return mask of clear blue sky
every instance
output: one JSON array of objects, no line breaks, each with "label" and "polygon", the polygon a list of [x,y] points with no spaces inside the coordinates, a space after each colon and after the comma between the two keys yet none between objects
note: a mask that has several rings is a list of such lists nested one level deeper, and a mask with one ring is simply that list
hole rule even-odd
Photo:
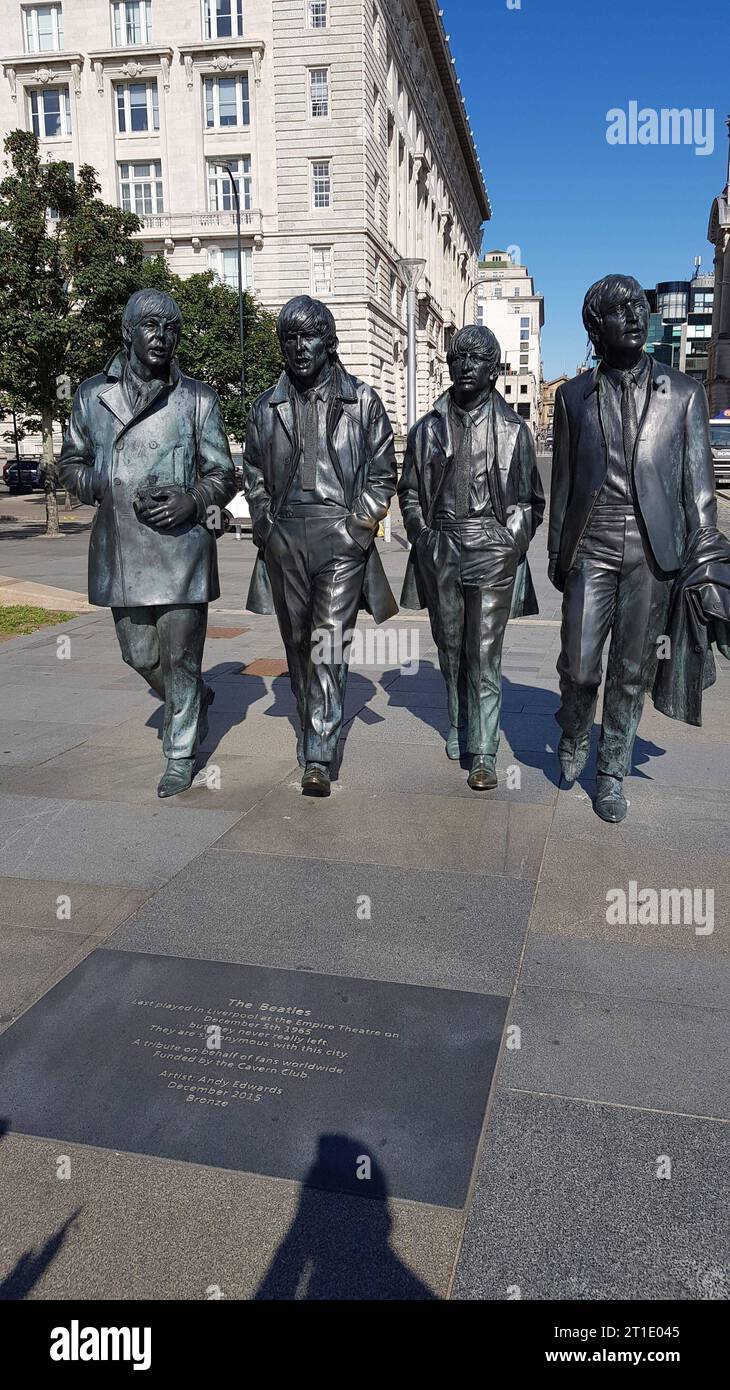
[{"label": "clear blue sky", "polygon": [[[588,284],[610,271],[633,274],[644,284],[691,277],[694,255],[702,255],[702,271],[712,271],[713,249],[705,238],[711,202],[726,184],[728,143],[725,121],[730,108],[730,0],[521,0],[521,9],[508,9],[506,0],[442,0],[444,17],[493,208],[493,218],[485,224],[483,249],[517,244],[545,302],[544,376],[573,375],[587,345],[579,313]],[[606,115],[611,108],[627,108],[632,99],[642,108],[712,108],[715,113],[714,154],[699,157],[689,145],[608,145]]]}]

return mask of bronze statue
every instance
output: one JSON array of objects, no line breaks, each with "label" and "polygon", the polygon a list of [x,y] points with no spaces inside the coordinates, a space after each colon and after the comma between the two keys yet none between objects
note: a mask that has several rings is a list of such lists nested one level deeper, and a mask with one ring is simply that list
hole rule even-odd
[{"label": "bronze statue", "polygon": [[100,374],[83,382],[77,390],[59,464],[61,482],[84,502],[97,504],[89,551],[89,601],[95,605],[111,606],[123,659],[139,673],[164,702],[163,750],[167,763],[157,791],[160,797],[169,797],[191,786],[196,752],[207,731],[207,711],[215,695],[200,675],[209,601],[219,596],[215,532],[216,516],[236,491],[235,474],[218,398],[210,386],[182,374],[174,357],[181,330],[180,308],[167,293],[143,289],[130,296],[122,319],[123,349]]},{"label": "bronze statue", "polygon": [[[561,696],[559,758],[564,779],[570,784],[586,766],[601,675],[603,647],[610,638],[598,757],[595,810],[605,821],[620,822],[628,808],[623,789],[645,696],[656,676],[660,637],[666,633],[672,584],[682,567],[690,536],[716,534],[717,515],[705,393],[701,383],[649,357],[644,351],[649,321],[649,305],[640,284],[630,276],[608,275],[589,288],[583,305],[583,322],[600,361],[596,370],[577,376],[559,389],[556,396],[549,534],[549,576],[563,595],[561,650],[558,662]],[[675,662],[671,677],[684,679]]]},{"label": "bronze statue", "polygon": [[268,613],[275,609],[285,649],[300,727],[296,754],[303,769],[302,792],[316,796],[329,796],[331,768],[342,726],[350,640],[359,608],[364,606],[380,622],[398,611],[373,540],[380,520],[385,516],[397,481],[392,429],[379,396],[367,385],[348,374],[340,363],[335,322],[326,305],[305,295],[290,300],[281,310],[276,326],[287,368],[274,388],[260,395],[252,407],[245,448],[245,484],[258,554],[246,605],[250,611]]},{"label": "bronze statue", "polygon": [[502,646],[508,617],[538,612],[526,552],[545,508],[530,429],[495,390],[502,352],[494,334],[484,326],[472,326],[455,333],[447,358],[453,385],[410,432],[398,496],[411,550],[401,600],[403,608],[427,607],[447,691],[450,728],[446,748],[449,758],[458,759],[462,750],[472,755],[468,786],[480,792],[497,786],[496,763],[500,732]]}]

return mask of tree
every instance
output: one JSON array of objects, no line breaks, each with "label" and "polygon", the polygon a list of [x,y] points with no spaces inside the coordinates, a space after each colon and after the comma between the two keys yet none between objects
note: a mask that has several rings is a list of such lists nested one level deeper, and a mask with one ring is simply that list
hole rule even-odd
[{"label": "tree", "polygon": [[145,261],[142,278],[143,285],[166,290],[174,297],[182,312],[183,326],[178,352],[179,364],[185,373],[201,378],[213,387],[220,397],[227,430],[234,439],[243,440],[250,405],[256,396],[273,385],[283,368],[283,364],[273,315],[261,307],[250,294],[244,292],[244,339],[245,401],[242,413],[240,399],[241,358],[239,342],[238,293],[217,281],[211,272],[200,273],[183,280],[172,273],[161,256]]},{"label": "tree", "polygon": [[74,389],[82,379],[98,371],[119,344],[121,315],[128,296],[140,283],[143,260],[142,247],[131,238],[141,225],[136,216],[101,202],[94,169],[82,165],[74,182],[64,161],[41,161],[37,136],[16,129],[4,141],[11,172],[0,184],[0,391],[12,400],[17,411],[40,419],[46,499],[46,535],[59,536],[53,433],[54,422],[65,423]]}]

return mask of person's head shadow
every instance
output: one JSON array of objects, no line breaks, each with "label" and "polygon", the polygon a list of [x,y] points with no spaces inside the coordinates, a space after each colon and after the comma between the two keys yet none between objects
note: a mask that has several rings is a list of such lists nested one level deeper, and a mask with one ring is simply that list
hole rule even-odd
[{"label": "person's head shadow", "polygon": [[255,1294],[255,1301],[429,1300],[438,1297],[399,1257],[390,1245],[393,1220],[389,1209],[387,1180],[381,1165],[369,1154],[364,1143],[344,1134],[321,1134],[317,1156],[306,1176],[297,1212]]}]

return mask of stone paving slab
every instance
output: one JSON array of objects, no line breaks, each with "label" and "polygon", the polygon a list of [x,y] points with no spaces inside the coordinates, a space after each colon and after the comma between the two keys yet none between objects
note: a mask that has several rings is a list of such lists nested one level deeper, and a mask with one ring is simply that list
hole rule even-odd
[{"label": "stone paving slab", "polygon": [[[117,747],[97,747],[84,743],[69,752],[47,760],[31,770],[17,769],[3,776],[3,789],[7,793],[56,798],[70,798],[76,801],[108,801],[157,809],[161,806],[155,790],[163,767],[147,753],[128,753],[121,759]],[[218,755],[214,751],[196,773],[192,789],[175,802],[175,809],[181,812],[210,810],[243,813],[255,805],[280,781],[295,774],[296,754],[293,748],[290,757],[268,758],[229,757],[216,761]]]},{"label": "stone paving slab", "polygon": [[111,802],[89,802],[26,796],[0,796],[0,863],[8,876],[32,879],[69,878],[92,883],[126,885],[132,887],[158,887],[216,839],[237,819],[236,812],[184,810],[160,801],[154,809]]},{"label": "stone paving slab", "polygon": [[510,994],[514,982],[535,885],[509,878],[422,871],[416,876],[404,870],[361,864],[252,854],[226,854],[214,848],[185,869],[111,935],[106,944],[111,948],[305,970],[495,994]]},{"label": "stone paving slab", "polygon": [[[221,850],[265,853],[299,857],[321,857],[421,870],[438,869],[476,874],[503,874],[518,879],[534,879],[538,873],[552,808],[529,803],[513,804],[486,799],[473,803],[459,797],[393,794],[386,801],[375,796],[366,797],[336,783],[329,800],[302,797],[297,778],[276,788],[257,809],[256,817],[243,818],[218,842]],[[442,833],[447,824],[450,832],[448,839]]]},{"label": "stone paving slab", "polygon": [[34,766],[59,753],[79,745],[89,734],[88,725],[79,724],[49,723],[41,725],[31,720],[3,719],[0,729],[0,767],[25,769]]},{"label": "stone paving slab", "polygon": [[0,928],[0,1032],[4,1031],[26,1007],[33,1003],[79,962],[92,947],[83,944],[89,939],[63,930],[55,931],[47,928],[41,931],[31,927],[15,927],[4,923]]},{"label": "stone paving slab", "polygon": [[[696,936],[692,929],[669,925],[642,925],[630,922],[628,896],[632,880],[640,888],[712,888],[715,893],[715,921],[712,941],[714,950],[730,948],[730,915],[727,908],[727,886],[730,882],[730,857],[705,857],[633,846],[613,834],[618,827],[608,826],[604,843],[590,841],[586,845],[551,833],[546,848],[530,929],[547,935],[589,937],[596,940],[633,942],[638,945],[655,945],[704,952],[706,938]],[[625,923],[607,922],[607,911],[618,899],[606,895],[619,887],[627,894]],[[594,815],[588,805],[585,816]]]},{"label": "stone paving slab", "polygon": [[[730,1158],[728,1125],[713,1122],[558,1099],[501,1092],[494,1105],[453,1290],[455,1299],[506,1299],[518,1288],[522,1299],[609,1300],[721,1299],[730,1297],[727,1262],[726,1177]],[[671,1159],[671,1178],[656,1177],[660,1156]]]},{"label": "stone paving slab", "polygon": [[506,1051],[501,1072],[501,1083],[515,1089],[730,1120],[730,1035],[727,1012],[694,1007],[593,994],[550,988],[520,988],[514,999],[508,1023],[521,1027],[521,1048]]},{"label": "stone paving slab", "polygon": [[[666,928],[667,941],[660,950],[656,945],[582,940],[572,937],[552,937],[531,931],[523,956],[520,978],[522,986],[558,991],[562,990],[622,1001],[651,1001],[671,1006],[675,1004],[717,1010],[730,1010],[730,961],[725,953],[714,948],[714,935],[696,938],[698,949],[692,953],[676,946],[676,938],[694,932],[692,927]],[[674,946],[670,945],[670,930],[674,937]]]},{"label": "stone paving slab", "polygon": [[[391,1198],[387,1203],[305,1189],[293,1182],[251,1175],[9,1134],[0,1143],[0,1180],[5,1198],[0,1207],[0,1296],[37,1299],[210,1299],[216,1286],[226,1299],[427,1299],[445,1296],[456,1252],[462,1217],[460,1212]],[[70,1160],[70,1178],[59,1182],[56,1161],[61,1150]]]},{"label": "stone paving slab", "polygon": [[592,797],[580,785],[562,789],[556,801],[555,814],[551,832],[559,840],[563,839],[601,848],[609,834],[618,854],[640,852],[665,854],[676,851],[684,858],[690,855],[719,858],[730,852],[727,816],[727,796],[714,788],[702,794],[677,788],[659,788],[652,782],[633,776],[625,780],[625,791],[631,807],[625,821],[607,830],[605,823],[592,810]]},{"label": "stone paving slab", "polygon": [[[66,879],[46,880],[31,880],[27,878],[0,877],[0,922],[37,931],[49,930],[84,936],[92,934],[104,936],[140,906],[147,896],[145,890],[116,886],[104,886]],[[60,896],[69,899],[68,906],[58,901]]]}]

